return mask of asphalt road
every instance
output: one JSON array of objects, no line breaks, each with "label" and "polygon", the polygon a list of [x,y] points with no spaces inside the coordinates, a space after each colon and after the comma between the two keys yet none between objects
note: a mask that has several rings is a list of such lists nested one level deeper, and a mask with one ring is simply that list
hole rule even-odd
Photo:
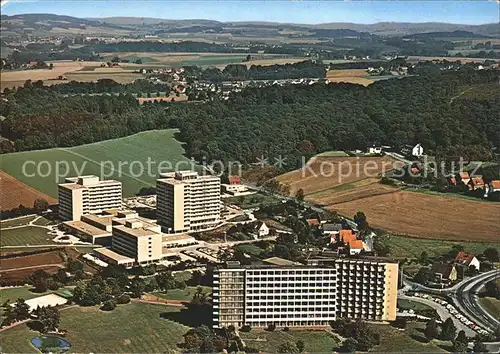
[{"label": "asphalt road", "polygon": [[461,310],[472,320],[486,328],[493,330],[498,326],[500,326],[500,321],[488,313],[479,303],[477,294],[485,284],[497,278],[500,278],[500,270],[493,270],[468,279],[460,283],[458,287],[450,294],[458,308]]}]

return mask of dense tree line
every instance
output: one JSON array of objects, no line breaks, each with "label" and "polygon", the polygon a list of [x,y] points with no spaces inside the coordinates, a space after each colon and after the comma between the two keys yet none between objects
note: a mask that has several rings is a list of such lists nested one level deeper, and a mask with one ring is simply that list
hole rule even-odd
[{"label": "dense tree line", "polygon": [[111,79],[98,79],[97,82],[82,82],[72,81],[65,84],[47,86],[47,89],[51,91],[63,94],[80,94],[103,93],[130,93],[130,94],[155,92],[169,92],[172,88],[165,84],[157,84],[145,79],[140,79],[133,82],[134,83],[121,84]]},{"label": "dense tree line", "polygon": [[30,84],[4,95],[1,105],[0,114],[6,118],[2,122],[2,136],[13,141],[15,150],[28,150],[77,145],[125,136],[144,130],[170,128],[179,128],[180,132],[177,138],[185,143],[187,154],[197,159],[203,158],[239,161],[249,164],[264,154],[272,159],[281,155],[285,160],[287,169],[296,167],[301,161],[303,140],[310,141],[311,148],[308,154],[330,150],[365,148],[367,142],[376,141],[397,147],[420,142],[430,154],[445,150],[451,154],[466,154],[465,158],[480,160],[491,158],[491,148],[500,145],[500,107],[494,99],[483,97],[451,100],[469,86],[498,81],[498,72],[491,70],[478,71],[466,68],[458,71],[451,71],[396,80],[379,81],[366,88],[358,85],[348,84],[251,88],[233,94],[228,101],[221,101],[216,98],[209,102],[185,104],[158,103],[140,106],[131,94],[115,96],[78,96],[66,97],[40,85]]},{"label": "dense tree line", "polygon": [[322,64],[317,64],[311,61],[303,61],[298,63],[281,65],[277,64],[268,66],[254,65],[248,67],[242,64],[232,64],[228,65],[222,70],[215,67],[208,68],[204,70],[198,67],[189,67],[186,72],[190,75],[204,81],[217,82],[237,80],[275,80],[286,79],[309,78],[325,78],[326,66]]}]

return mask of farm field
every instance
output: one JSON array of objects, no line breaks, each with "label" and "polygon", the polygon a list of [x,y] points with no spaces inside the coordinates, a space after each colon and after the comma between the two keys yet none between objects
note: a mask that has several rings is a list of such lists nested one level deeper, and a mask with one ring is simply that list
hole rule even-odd
[{"label": "farm field", "polygon": [[350,217],[360,210],[365,213],[371,226],[382,229],[395,234],[426,238],[431,238],[454,241],[479,242],[479,241],[492,242],[498,241],[500,237],[500,226],[498,222],[499,208],[498,204],[466,200],[458,198],[451,198],[404,191],[399,192],[373,196],[334,205],[328,208]]},{"label": "farm field", "polygon": [[367,77],[367,71],[364,69],[347,69],[345,70],[328,70],[326,74],[326,79],[328,79],[330,83],[341,83],[339,82],[358,84],[365,86],[368,86],[375,81]]},{"label": "farm field", "polygon": [[305,347],[304,351],[310,353],[324,353],[331,352],[338,344],[337,338],[323,330],[291,330],[287,332],[277,329],[276,331],[270,332],[261,330],[261,331],[254,330],[250,333],[240,332],[240,336],[247,346],[258,349],[263,352],[271,353],[275,353],[281,344],[285,342],[291,341],[295,343],[299,340],[303,340],[305,344]]},{"label": "farm field", "polygon": [[0,280],[5,281],[22,281],[36,271],[42,269],[51,274],[55,274],[58,270],[62,268],[63,260],[62,256],[63,254],[62,250],[60,251],[51,251],[43,253],[19,257],[13,258],[6,258],[1,260]]},{"label": "farm field", "polygon": [[460,245],[464,247],[464,251],[471,254],[478,255],[484,252],[485,249],[491,247],[496,248],[500,248],[500,242],[470,242],[450,241],[435,239],[431,239],[408,237],[400,236],[391,234],[389,243],[391,248],[391,256],[405,258],[418,258],[424,250],[431,257],[438,257],[450,251],[452,247]]},{"label": "farm field", "polygon": [[37,245],[44,245],[53,244],[52,240],[53,236],[49,235],[47,229],[39,227],[31,226],[24,226],[24,227],[9,229],[4,229],[0,230],[1,238],[0,242],[2,247],[7,246],[14,246]]},{"label": "farm field", "polygon": [[[82,353],[86,352],[103,353],[130,352],[143,353],[159,352],[166,353],[179,352],[178,344],[183,342],[182,335],[188,331],[188,327],[161,317],[163,313],[179,311],[178,309],[166,306],[135,303],[120,305],[112,312],[104,312],[95,307],[77,307],[61,311],[61,322],[60,327],[68,331],[66,338],[70,343],[72,352]],[[2,352],[36,352],[29,342],[38,333],[32,331],[24,324],[2,333]]]},{"label": "farm field", "polygon": [[[68,177],[85,174],[93,174],[110,179],[114,178],[123,182],[123,196],[135,195],[141,188],[154,186],[160,161],[164,171],[175,169],[177,163],[177,169],[191,169],[191,162],[185,157],[181,143],[174,139],[174,129],[143,132],[127,137],[68,148],[58,148],[8,154],[2,155],[3,169],[9,174],[30,186],[53,197],[57,197],[57,183],[63,181],[64,174]],[[30,177],[22,173],[22,165],[29,160],[37,162],[48,161],[39,166],[42,173],[37,173],[33,164],[26,167],[27,174],[31,175],[36,173],[37,176]],[[60,166],[59,179],[57,175],[56,166]],[[66,162],[68,166],[61,163]]]},{"label": "farm field", "polygon": [[43,80],[46,85],[54,84],[68,81],[54,80],[59,76],[65,76],[66,73],[75,72],[87,66],[93,66],[98,67],[102,63],[98,62],[88,62],[66,61],[55,61],[53,62],[47,62],[47,64],[53,63],[54,66],[52,70],[48,69],[20,70],[2,72],[2,79],[0,83],[1,90],[6,87],[22,86],[27,79],[33,80],[31,81]]},{"label": "farm field", "polygon": [[[17,207],[21,204],[27,207],[33,207],[34,201],[40,198],[47,200],[51,204],[55,204],[57,200],[21,182],[3,171],[0,170],[0,200],[1,210],[10,210]],[[1,226],[6,227],[3,223]]]},{"label": "farm field", "polygon": [[294,195],[297,190],[302,188],[309,201],[314,202],[314,199],[308,197],[314,193],[324,192],[328,195],[328,190],[338,186],[370,178],[374,178],[383,172],[387,172],[397,166],[401,166],[403,164],[387,156],[381,157],[373,156],[371,157],[314,157],[309,160],[303,169],[295,170],[281,175],[277,178],[280,182],[289,184],[291,188],[291,195]]},{"label": "farm field", "polygon": [[397,188],[382,184],[378,178],[366,178],[366,179],[344,184],[322,191],[310,194],[306,198],[306,200],[318,205],[331,207],[338,204],[378,195],[380,195],[399,192],[399,189]]}]

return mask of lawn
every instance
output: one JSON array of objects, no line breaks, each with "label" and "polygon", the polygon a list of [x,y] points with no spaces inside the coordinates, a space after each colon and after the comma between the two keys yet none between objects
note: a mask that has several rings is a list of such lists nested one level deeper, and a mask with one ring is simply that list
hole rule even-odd
[{"label": "lawn", "polygon": [[439,318],[439,316],[436,311],[436,310],[429,306],[425,304],[414,301],[403,299],[398,299],[397,304],[397,306],[400,311],[405,310],[414,310],[416,314],[418,314],[430,317]]},{"label": "lawn", "polygon": [[[158,292],[152,293],[156,296],[170,300],[184,301],[189,302],[193,297],[196,292],[198,287],[190,286],[185,289],[181,290],[182,289],[173,289],[166,292]],[[212,287],[202,286],[203,292],[209,295],[212,291]]]},{"label": "lawn", "polygon": [[414,238],[392,235],[390,237],[389,243],[391,247],[391,255],[394,256],[404,258],[418,258],[422,252],[426,251],[430,257],[440,256],[451,250],[452,246],[457,245],[462,245],[465,252],[471,253],[477,256],[483,252],[488,247],[500,248],[500,243],[474,242],[461,242],[447,241],[434,239]]},{"label": "lawn", "polygon": [[[0,305],[1,305],[8,301],[9,304],[16,302],[18,298],[22,298],[25,300],[27,300],[44,295],[49,293],[34,293],[30,291],[31,286],[22,286],[24,287],[6,288],[0,290]],[[4,310],[0,307],[0,315],[2,315]]]},{"label": "lawn", "polygon": [[45,226],[49,225],[54,224],[54,222],[44,217],[40,217],[33,222],[34,225]]},{"label": "lawn", "polygon": [[388,325],[376,324],[378,325],[371,325],[371,327],[379,332],[381,337],[380,341],[380,345],[374,347],[369,351],[380,353],[400,353],[405,352],[420,353],[427,352],[431,353],[442,352],[447,352],[438,345],[444,344],[440,341],[434,340],[428,343],[427,342],[420,330],[424,328],[425,324],[412,322],[408,324],[406,331],[401,331]]},{"label": "lawn", "polygon": [[29,226],[22,227],[13,229],[1,230],[0,235],[1,233],[0,242],[1,246],[12,246],[35,245],[42,245],[55,244],[52,240],[53,236],[47,234],[48,230],[39,227]]},{"label": "lawn", "polygon": [[315,156],[326,157],[339,157],[348,156],[348,154],[346,152],[342,151],[328,151],[321,153]]},{"label": "lawn", "polygon": [[29,216],[19,217],[14,219],[6,220],[0,222],[0,228],[3,229],[9,227],[19,226],[26,225],[38,217],[35,215],[27,215]]},{"label": "lawn", "polygon": [[278,202],[281,199],[265,194],[258,193],[244,196],[233,197],[222,199],[227,204],[233,204],[245,209],[253,208],[257,207],[261,204],[269,204]]},{"label": "lawn", "polygon": [[332,348],[336,347],[338,343],[337,339],[330,334],[324,331],[291,330],[285,333],[283,330],[277,330],[273,332],[259,331],[253,330],[251,333],[239,332],[241,337],[247,346],[258,349],[265,352],[272,353],[276,352],[281,344],[288,341],[296,342],[299,340],[303,340],[305,344],[305,352],[314,353],[331,353]]},{"label": "lawn", "polygon": [[[174,139],[175,129],[148,131],[122,138],[68,148],[59,148],[7,154],[2,155],[3,167],[6,172],[28,185],[53,197],[57,197],[57,183],[63,180],[64,175],[68,177],[86,174],[93,174],[108,179],[117,179],[123,182],[123,196],[130,196],[135,194],[143,187],[150,187],[155,185],[159,166],[164,171],[186,169],[192,168],[190,162],[184,155],[184,150],[180,142]],[[27,175],[22,172],[25,161],[35,161],[40,168],[40,172],[36,172],[35,167],[30,164],[26,166]],[[42,161],[46,161],[42,165],[38,165]],[[59,173],[55,170],[59,165]]]},{"label": "lawn", "polygon": [[[124,305],[119,305],[113,312],[104,312],[95,307],[86,308],[80,307],[72,308],[61,312],[61,323],[60,328],[68,331],[66,338],[71,344],[71,352],[113,353],[122,352],[149,353],[171,353],[180,351],[176,344],[183,342],[182,335],[188,331],[188,327],[161,317],[164,312],[177,312],[178,309],[160,305],[153,305],[137,303],[131,303]],[[23,325],[2,333],[2,352],[35,352],[28,342],[37,334],[29,330],[27,326]]]},{"label": "lawn", "polygon": [[479,301],[480,303],[488,312],[490,314],[495,318],[500,318],[500,300],[496,299],[492,297],[479,297]]}]

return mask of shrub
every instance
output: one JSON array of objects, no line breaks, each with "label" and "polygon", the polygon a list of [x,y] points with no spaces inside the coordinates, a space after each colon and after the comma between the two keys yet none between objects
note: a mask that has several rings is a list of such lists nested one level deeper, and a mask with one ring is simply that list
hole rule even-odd
[{"label": "shrub", "polygon": [[101,305],[101,310],[106,311],[111,311],[115,309],[117,304],[116,300],[112,299],[109,300],[104,302],[102,306]]},{"label": "shrub", "polygon": [[289,327],[285,326],[283,329],[283,331],[288,332],[289,331]]},{"label": "shrub", "polygon": [[126,294],[123,294],[116,299],[117,304],[126,304],[130,302],[131,301],[130,296]]},{"label": "shrub", "polygon": [[243,332],[250,332],[251,330],[251,326],[249,325],[246,325],[242,326],[240,330]]},{"label": "shrub", "polygon": [[268,331],[275,331],[276,327],[277,326],[273,323],[274,324],[269,324],[267,328]]}]

